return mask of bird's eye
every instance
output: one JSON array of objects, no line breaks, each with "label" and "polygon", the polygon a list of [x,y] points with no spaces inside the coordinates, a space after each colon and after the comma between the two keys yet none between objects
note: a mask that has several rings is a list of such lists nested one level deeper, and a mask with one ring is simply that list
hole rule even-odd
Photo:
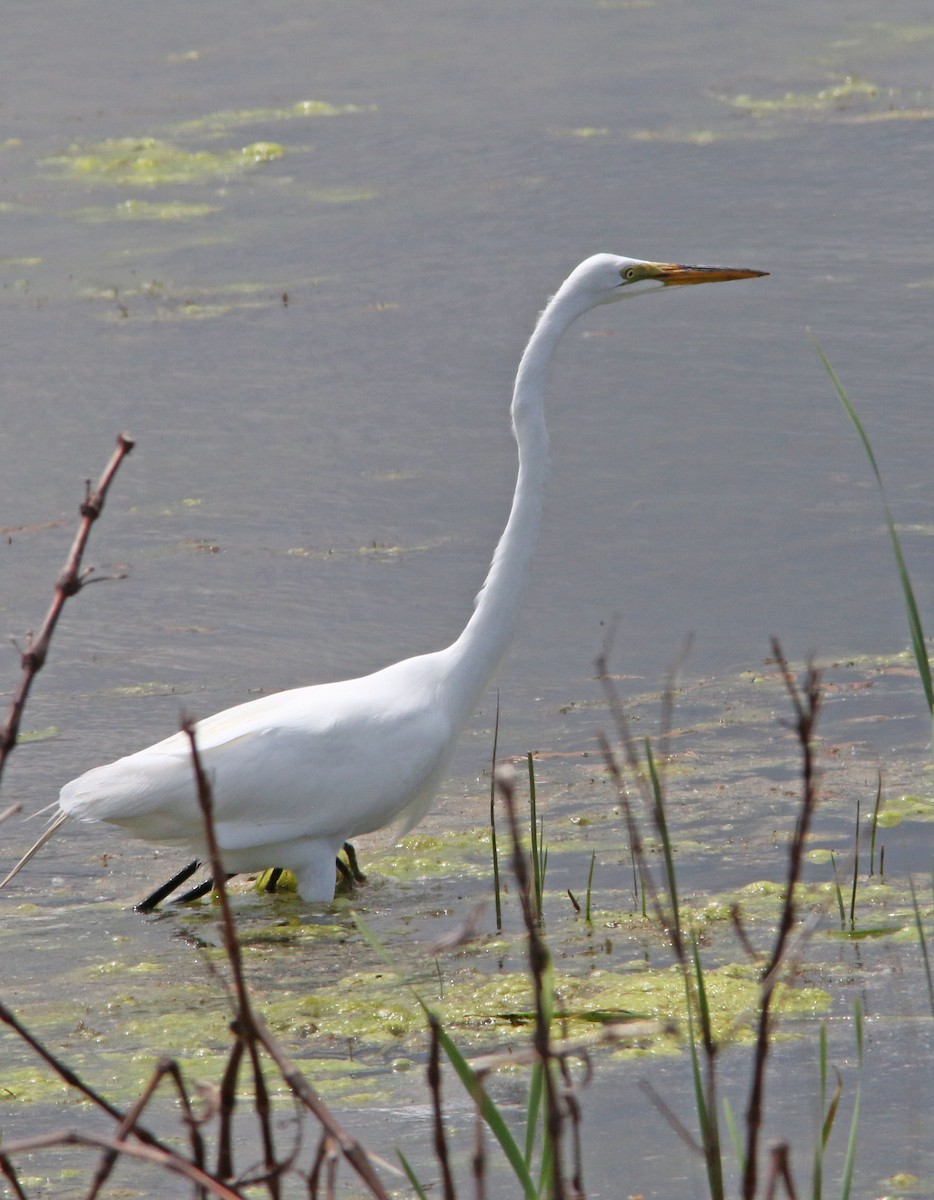
[{"label": "bird's eye", "polygon": [[631,268],[626,269],[622,274],[624,281],[632,281],[636,276],[636,271],[634,267],[629,267]]}]

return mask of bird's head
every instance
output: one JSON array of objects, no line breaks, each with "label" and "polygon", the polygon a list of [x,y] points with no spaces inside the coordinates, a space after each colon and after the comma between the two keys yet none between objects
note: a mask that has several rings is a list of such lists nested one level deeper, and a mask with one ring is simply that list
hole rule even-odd
[{"label": "bird's head", "polygon": [[607,254],[597,254],[582,262],[566,281],[565,287],[576,292],[592,306],[611,302],[630,296],[665,287],[682,286],[713,282],[745,279],[764,276],[767,272],[749,269],[713,267],[654,262]]}]

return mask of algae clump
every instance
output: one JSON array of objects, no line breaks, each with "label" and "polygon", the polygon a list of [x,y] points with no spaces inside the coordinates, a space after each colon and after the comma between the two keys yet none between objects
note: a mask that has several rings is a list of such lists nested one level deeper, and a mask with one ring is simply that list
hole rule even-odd
[{"label": "algae clump", "polygon": [[168,140],[150,137],[138,138],[126,137],[106,140],[88,145],[72,144],[64,153],[45,160],[47,164],[57,167],[68,177],[95,185],[155,187],[160,185],[184,183],[204,183],[248,170],[283,157],[286,152],[281,145],[271,142],[256,142],[237,149],[217,151],[187,150]]}]

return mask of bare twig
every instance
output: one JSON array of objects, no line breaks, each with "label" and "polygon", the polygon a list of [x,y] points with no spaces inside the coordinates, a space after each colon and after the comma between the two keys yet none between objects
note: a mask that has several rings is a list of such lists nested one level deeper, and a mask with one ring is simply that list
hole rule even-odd
[{"label": "bare twig", "polygon": [[765,1196],[765,1200],[774,1200],[777,1190],[778,1181],[781,1181],[784,1185],[788,1200],[797,1200],[790,1165],[790,1148],[787,1142],[779,1141],[769,1147],[770,1167]]},{"label": "bare twig", "polygon": [[474,1134],[474,1143],[471,1158],[472,1171],[474,1182],[474,1200],[486,1200],[486,1160],[485,1137],[485,1123],[481,1104],[477,1103],[475,1107]]},{"label": "bare twig", "polygon": [[243,1193],[230,1187],[209,1175],[179,1154],[165,1147],[153,1145],[141,1145],[118,1140],[116,1137],[73,1129],[4,1142],[3,1158],[56,1146],[75,1145],[114,1151],[174,1172],[186,1178],[220,1200],[244,1200]]},{"label": "bare twig", "polygon": [[[678,963],[683,967],[688,966],[689,958],[681,929],[678,901],[673,878],[669,877],[669,905],[667,909],[648,863],[639,827],[620,767],[605,735],[601,731],[598,735],[605,763],[614,783],[627,826],[633,863],[660,927],[666,931]],[[595,664],[596,676],[603,689],[607,704],[627,766],[638,789],[644,810],[663,843],[668,842],[660,796],[656,795],[651,770],[650,748],[647,739],[645,747],[648,764],[644,765],[621,699],[608,669],[608,663],[615,626],[611,624]],[[661,742],[664,760],[671,724],[676,676],[691,643],[686,643],[683,652],[670,671],[662,702]]]},{"label": "bare twig", "polygon": [[761,956],[752,944],[744,926],[740,906],[736,903],[732,903],[730,907],[730,918],[733,929],[738,941],[752,963],[760,961]]},{"label": "bare twig", "polygon": [[231,1027],[235,1036],[243,1041],[253,1069],[255,1107],[262,1137],[265,1167],[272,1197],[277,1200],[279,1195],[278,1178],[281,1172],[275,1153],[269,1097],[259,1057],[259,1040],[243,969],[241,949],[225,884],[226,874],[223,867],[213,819],[213,799],[210,786],[198,753],[194,721],[187,718],[182,721],[182,728],[190,743],[199,804],[203,815],[211,868],[220,906],[222,934],[233,981],[236,1003],[236,1015]]},{"label": "bare twig", "polygon": [[220,1178],[232,1178],[234,1174],[233,1155],[233,1119],[236,1106],[237,1086],[239,1071],[243,1056],[244,1044],[241,1039],[235,1039],[220,1085],[218,1147],[216,1171]]},{"label": "bare twig", "polygon": [[[6,1006],[0,1003],[0,1022],[10,1027],[74,1090],[81,1093],[118,1123],[114,1136],[70,1129],[4,1143],[0,1156],[0,1172],[17,1200],[27,1200],[11,1156],[54,1146],[79,1145],[103,1151],[87,1199],[95,1200],[122,1154],[182,1175],[195,1185],[197,1195],[242,1200],[241,1184],[230,1185],[233,1172],[230,1149],[238,1067],[247,1052],[253,1068],[255,1106],[263,1140],[264,1164],[262,1174],[248,1181],[247,1186],[264,1183],[272,1200],[280,1195],[280,1178],[293,1169],[301,1138],[290,1155],[277,1159],[273,1142],[269,1098],[260,1063],[260,1050],[267,1051],[298,1102],[313,1113],[322,1125],[327,1194],[333,1196],[339,1150],[358,1173],[374,1200],[390,1200],[365,1149],[345,1132],[301,1074],[289,1064],[251,1006],[213,823],[211,793],[196,750],[194,726],[188,721],[184,727],[191,743],[199,803],[204,813],[213,874],[218,883],[224,941],[232,979],[233,1032],[235,1039],[220,1095],[222,1177],[209,1175],[204,1166],[204,1144],[178,1064],[162,1059],[132,1108],[125,1114],[101,1096],[32,1035]],[[101,513],[106,495],[120,463],[133,447],[133,440],[123,435],[93,494],[90,488],[81,509],[81,523],[62,572],[57,581],[53,601],[37,636],[30,636],[22,661],[22,675],[12,701],[8,722],[0,732],[0,769],[17,740],[21,718],[33,679],[46,661],[52,636],[65,601],[91,581],[80,566],[91,526]],[[190,1138],[190,1155],[186,1157],[165,1145],[140,1124],[140,1118],[163,1078],[170,1077],[176,1086]],[[0,822],[20,810],[16,804],[0,813]]]},{"label": "bare twig", "polygon": [[[122,1121],[113,1140],[123,1146],[130,1134],[135,1132],[138,1120],[164,1077],[170,1077],[175,1084],[190,1133],[192,1148],[192,1164],[199,1170],[204,1170],[204,1146],[178,1064],[171,1059],[162,1059],[157,1065],[148,1083]],[[115,1146],[105,1150],[86,1200],[95,1200],[118,1160],[120,1149]],[[204,1196],[206,1190],[199,1185],[199,1195]]]},{"label": "bare twig", "polygon": [[[199,802],[203,814],[212,876],[216,883],[218,899],[221,910],[222,933],[233,980],[236,1014],[231,1028],[250,1057],[257,1089],[256,1107],[263,1134],[267,1178],[273,1195],[278,1194],[277,1179],[284,1167],[275,1160],[268,1097],[262,1075],[258,1051],[261,1046],[273,1061],[293,1094],[305,1108],[312,1112],[369,1189],[375,1200],[389,1200],[389,1196],[375,1172],[370,1157],[362,1145],[346,1132],[311,1085],[286,1057],[267,1029],[261,1017],[252,1009],[244,972],[240,945],[225,883],[226,877],[214,826],[211,789],[197,750],[195,725],[187,719],[181,725],[190,742]],[[234,1087],[239,1056],[236,1051],[232,1056],[224,1080]]]},{"label": "bare twig", "polygon": [[440,1024],[436,1013],[430,1012],[428,1016],[431,1037],[429,1059],[427,1070],[427,1081],[432,1100],[435,1152],[442,1174],[444,1200],[456,1200],[456,1196],[444,1126],[444,1119],[441,1089],[440,1046]]},{"label": "bare twig", "polygon": [[580,1087],[588,1085],[592,1078],[592,1065],[589,1057],[585,1058],[585,1072],[582,1084],[575,1084],[571,1074],[568,1055],[563,1054],[557,1059],[563,1082],[562,1099],[570,1130],[571,1152],[573,1163],[573,1173],[571,1177],[572,1196],[579,1198],[584,1197],[582,1126],[582,1112],[577,1097]]},{"label": "bare twig", "polygon": [[765,1072],[772,1026],[772,1001],[782,965],[785,961],[797,914],[795,892],[802,870],[806,841],[818,800],[814,739],[821,703],[820,672],[810,663],[806,669],[803,685],[799,686],[777,640],[773,638],[773,654],[793,707],[795,718],[793,727],[798,739],[802,756],[802,796],[800,813],[791,842],[785,894],[776,938],[771,955],[762,970],[760,980],[761,996],[756,1035],[753,1075],[746,1115],[746,1152],[741,1194],[744,1200],[754,1200],[757,1188],[757,1158],[764,1108]]},{"label": "bare twig", "polygon": [[[672,935],[676,929],[674,920],[664,906],[652,872],[649,866],[640,829],[619,763],[605,735],[599,730],[597,736],[607,770],[613,782],[627,827],[627,833],[635,870],[651,906],[658,926]],[[641,764],[638,759],[620,705],[620,713],[624,723],[617,726],[626,730],[624,745],[629,760],[630,769],[641,773]],[[679,938],[672,937],[673,949],[678,962],[683,964],[686,960],[683,944]],[[618,703],[618,697],[613,689],[614,700]]]},{"label": "bare twig", "polygon": [[[649,901],[659,928],[665,933],[683,977],[687,1006],[696,1100],[702,1143],[698,1148],[705,1162],[712,1197],[723,1196],[721,1156],[717,1118],[717,1089],[716,1064],[719,1047],[713,1033],[696,939],[692,936],[689,945],[682,929],[673,849],[664,809],[664,791],[660,768],[648,737],[643,744],[644,765],[616,687],[607,669],[612,627],[595,665],[629,770],[637,785],[646,814],[663,849],[667,905],[647,856],[620,767],[606,737],[600,734],[601,746],[608,770],[615,783],[628,828],[634,872],[638,869],[644,895]],[[662,763],[666,758],[672,720],[677,673],[691,646],[687,641],[682,654],[670,672],[662,700]],[[668,1106],[659,1103],[659,1111],[677,1129]],[[695,1017],[700,1029],[699,1044],[703,1051],[703,1063],[698,1054],[698,1039],[694,1032]]]},{"label": "bare twig", "polygon": [[28,1200],[28,1198],[23,1190],[18,1178],[15,1168],[5,1153],[0,1152],[0,1171],[7,1180],[13,1190],[16,1200]]},{"label": "bare twig", "polygon": [[254,1014],[257,1035],[266,1051],[275,1063],[283,1079],[297,1098],[318,1120],[339,1148],[341,1152],[369,1189],[375,1200],[390,1200],[389,1195],[376,1173],[370,1156],[363,1146],[346,1131],[330,1111],[316,1091],[300,1071],[288,1060],[259,1017]]},{"label": "bare twig", "polygon": [[488,900],[484,898],[471,907],[464,920],[460,925],[437,938],[426,947],[426,954],[431,955],[437,955],[449,952],[458,947],[474,941],[480,933],[482,919],[488,905]]},{"label": "bare twig", "polygon": [[[7,1006],[0,1001],[0,1021],[7,1025],[41,1057],[65,1082],[69,1087],[80,1093],[121,1124],[126,1118],[125,1114],[111,1104],[85,1082],[70,1068],[62,1062],[50,1051],[24,1026]],[[158,1139],[142,1126],[134,1124],[133,1131],[136,1137],[146,1144],[160,1150],[168,1150]],[[3,1144],[6,1152],[10,1153],[11,1142]]]},{"label": "bare twig", "polygon": [[323,1171],[325,1177],[325,1200],[334,1200],[336,1183],[336,1177],[339,1158],[336,1146],[330,1134],[324,1131],[321,1138],[314,1163],[308,1178],[308,1186],[309,1196],[314,1200],[319,1196],[319,1183]]},{"label": "bare twig", "polygon": [[554,1055],[551,1046],[549,978],[550,954],[541,934],[539,917],[533,899],[532,883],[520,835],[515,807],[514,777],[511,771],[499,771],[497,780],[508,818],[512,843],[512,870],[517,882],[524,923],[527,931],[529,968],[532,979],[535,1008],[534,1048],[543,1073],[546,1127],[551,1151],[551,1200],[575,1200],[580,1194],[572,1182],[572,1192],[567,1192],[563,1164],[562,1134],[565,1117],[555,1080]]},{"label": "bare twig", "polygon": [[668,1124],[690,1151],[699,1157],[703,1157],[703,1149],[691,1132],[684,1125],[661,1095],[654,1087],[648,1079],[641,1078],[637,1085]]},{"label": "bare twig", "polygon": [[81,570],[82,559],[92,525],[101,514],[110,485],[122,461],[133,450],[134,440],[124,433],[117,436],[117,446],[94,491],[90,491],[90,480],[86,485],[86,496],[80,508],[81,521],[64,566],[56,582],[53,600],[37,635],[30,635],[21,657],[22,673],[12,699],[6,725],[0,732],[0,775],[8,756],[16,745],[23,712],[34,678],[46,661],[52,636],[66,600],[78,593],[88,580],[88,573]]}]

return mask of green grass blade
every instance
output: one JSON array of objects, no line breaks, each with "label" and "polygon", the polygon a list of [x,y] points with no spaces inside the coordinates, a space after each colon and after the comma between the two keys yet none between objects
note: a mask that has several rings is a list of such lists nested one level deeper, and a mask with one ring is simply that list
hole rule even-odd
[{"label": "green grass blade", "polygon": [[397,1149],[397,1155],[401,1163],[403,1169],[419,1200],[429,1200],[424,1188],[418,1179],[413,1169],[402,1151]]},{"label": "green grass blade", "polygon": [[539,1196],[544,1197],[550,1197],[554,1195],[553,1176],[553,1163],[552,1144],[549,1140],[543,1147],[539,1177]]},{"label": "green grass blade", "polygon": [[877,778],[877,789],[875,802],[871,824],[870,845],[870,877],[874,876],[875,872],[875,852],[879,815],[881,810],[882,800],[882,774],[880,769]]},{"label": "green grass blade", "polygon": [[[857,1084],[855,1097],[841,1184],[841,1200],[849,1200],[852,1184],[858,1140],[858,1131],[861,1101],[861,1085]],[[858,996],[854,1002],[854,1025],[860,1069],[863,1064],[863,1012],[860,1000]]]},{"label": "green grass blade", "polygon": [[651,782],[654,805],[654,820],[662,842],[665,867],[675,935],[679,943],[681,939],[681,926],[678,895],[672,847],[664,807],[664,795],[649,737],[644,743],[647,766]]},{"label": "green grass blade", "polygon": [[838,1072],[833,1094],[828,1105],[827,1100],[828,1056],[827,1035],[826,1026],[822,1025],[820,1030],[819,1053],[819,1111],[821,1123],[814,1150],[812,1172],[812,1200],[821,1200],[823,1192],[823,1175],[824,1155],[832,1131],[843,1089],[842,1080]]},{"label": "green grass blade", "polygon": [[724,1098],[723,1103],[724,1118],[730,1140],[739,1168],[740,1178],[745,1172],[745,1149],[739,1131],[734,1112],[727,1098]]},{"label": "green grass blade", "polygon": [[[469,1064],[443,1027],[439,1027],[439,1041],[444,1052],[466,1090],[476,1102],[489,1129],[500,1145],[527,1200],[538,1200],[538,1191],[532,1179],[522,1151],[516,1142],[498,1108],[488,1095]],[[420,1001],[427,1012],[427,1007]]]},{"label": "green grass blade", "polygon": [[923,628],[907,568],[890,510],[886,504],[886,518],[896,560],[906,608],[913,652],[918,668],[929,710],[934,718],[934,687]]},{"label": "green grass blade", "polygon": [[538,835],[537,802],[533,754],[532,752],[527,752],[527,767],[529,783],[531,854],[533,872],[535,871],[538,858]]},{"label": "green grass blade", "polygon": [[857,996],[854,1000],[854,1019],[855,1033],[857,1044],[858,1060],[861,1069],[863,1064],[863,1012],[861,999]]},{"label": "green grass blade", "polygon": [[830,857],[834,878],[834,886],[841,924],[841,928],[845,928],[846,918],[842,891],[837,870],[835,855],[830,851]]},{"label": "green grass blade", "polygon": [[[522,1152],[512,1135],[501,1113],[487,1094],[480,1081],[431,1008],[413,987],[412,993],[427,1017],[436,1021],[440,1045],[468,1094],[474,1099],[489,1129],[500,1145],[524,1194],[525,1200],[539,1200],[538,1192],[533,1182]],[[360,915],[354,911],[353,916],[356,927],[368,944],[388,966],[395,967],[385,948]]]},{"label": "green grass blade", "polygon": [[825,1115],[821,1131],[821,1137],[822,1149],[826,1149],[836,1117],[843,1089],[842,1078],[838,1076],[834,1091]]},{"label": "green grass blade", "polygon": [[826,1026],[822,1024],[820,1035],[820,1089],[821,1111],[823,1115],[820,1138],[820,1150],[826,1149],[832,1130],[842,1092],[842,1081],[838,1075],[834,1093],[828,1107],[826,1102],[828,1069],[827,1040]]},{"label": "green grass blade", "polygon": [[698,997],[698,1009],[703,1038],[711,1045],[713,1044],[712,1024],[702,964],[700,958],[696,935],[692,934],[692,949]]},{"label": "green grass blade", "polygon": [[358,931],[370,947],[386,965],[395,970],[396,965],[381,942],[356,910],[351,910],[351,916]]},{"label": "green grass blade", "polygon": [[534,1151],[544,1089],[544,1076],[542,1063],[537,1061],[532,1070],[527,1103],[525,1141],[525,1161],[530,1170]]},{"label": "green grass blade", "polygon": [[812,1187],[811,1192],[812,1200],[821,1200],[822,1194],[823,1162],[823,1151],[826,1143],[827,1129],[827,1124],[824,1118],[826,1099],[827,1069],[827,1038],[826,1025],[822,1024],[820,1028],[819,1041],[819,1113],[823,1121],[820,1133],[815,1142],[812,1169]]},{"label": "green grass blade", "polygon": [[490,786],[490,824],[492,860],[494,887],[494,896],[496,927],[498,932],[502,932],[502,912],[501,887],[495,813],[496,787],[496,762],[498,750],[498,739],[500,719],[500,698],[497,690],[497,698],[493,739],[491,761]]},{"label": "green grass blade", "polygon": [[854,407],[840,381],[819,345],[815,342],[817,351],[840,400],[864,447],[882,495],[888,530],[895,558],[905,604],[912,646],[929,710],[934,720],[934,684],[923,629],[912,586],[893,518],[887,501],[880,471],[869,439]]},{"label": "green grass blade", "polygon": [[862,442],[880,488],[882,484],[881,474],[870,441],[848,396],[833,368],[815,338],[815,347],[828,374],[840,400]]},{"label": "green grass blade", "polygon": [[537,796],[533,757],[532,752],[527,755],[530,791],[531,859],[533,882],[533,896],[536,918],[540,925],[544,923],[544,897],[548,855],[544,840],[544,817],[538,818],[537,809]]},{"label": "green grass blade", "polygon": [[860,1112],[861,1092],[859,1086],[856,1092],[846,1154],[844,1161],[844,1168],[841,1186],[841,1200],[849,1200],[852,1183],[858,1139],[858,1128]]},{"label": "green grass blade", "polygon": [[[548,1082],[545,1072],[555,1070],[550,1062],[541,1062],[536,1065],[541,1092],[539,1099],[541,1134],[542,1138],[539,1177],[539,1196],[552,1196],[553,1190],[554,1148],[543,1103],[545,1088]],[[551,955],[547,954],[542,974],[541,1003],[541,1021],[550,1034],[555,1014],[555,969]]]},{"label": "green grass blade", "polygon": [[[724,1192],[721,1144],[717,1114],[705,1091],[692,1012],[691,992],[686,980],[689,1032],[695,1093],[695,1101],[701,1135],[711,1200],[723,1200]],[[705,1046],[713,1047],[711,1018],[703,972],[696,937],[692,936],[694,975],[697,992],[697,1007],[702,1036]]]},{"label": "green grass blade", "polygon": [[855,924],[855,909],[858,885],[859,861],[860,800],[857,795],[856,808],[856,820],[854,840],[854,854],[853,877],[850,900],[849,915],[851,929]]},{"label": "green grass blade", "polygon": [[595,866],[596,853],[595,850],[592,854],[587,883],[586,895],[585,920],[588,925],[592,925],[592,907],[591,903],[592,897],[592,885]]},{"label": "green grass blade", "polygon": [[921,916],[920,908],[916,893],[913,877],[909,875],[909,880],[915,924],[919,940],[926,979],[930,1008],[934,1016],[934,982],[925,933]]},{"label": "green grass blade", "polygon": [[702,1081],[695,1029],[695,1023],[691,1008],[690,992],[688,992],[688,1035],[695,1095],[695,1104],[702,1140],[706,1140],[706,1132],[709,1120],[709,1116]]}]

